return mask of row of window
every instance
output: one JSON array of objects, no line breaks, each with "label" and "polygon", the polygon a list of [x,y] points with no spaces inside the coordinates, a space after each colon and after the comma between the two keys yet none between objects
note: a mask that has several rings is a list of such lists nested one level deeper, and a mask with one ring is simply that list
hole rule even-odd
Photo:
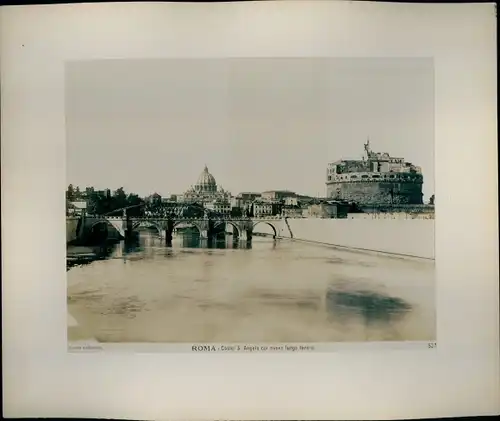
[{"label": "row of window", "polygon": [[[365,174],[360,176],[355,175],[351,175],[339,176],[334,180],[347,180],[370,179],[393,179],[397,177],[401,179],[410,180],[420,179],[422,175],[416,174],[417,175],[404,174],[394,175],[396,174],[386,175],[379,175],[375,174],[370,176]],[[332,181],[332,176],[328,176],[328,181]]]}]

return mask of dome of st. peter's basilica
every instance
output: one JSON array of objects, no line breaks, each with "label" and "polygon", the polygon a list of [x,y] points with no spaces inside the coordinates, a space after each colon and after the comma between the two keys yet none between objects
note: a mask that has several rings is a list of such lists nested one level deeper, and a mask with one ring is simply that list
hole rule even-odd
[{"label": "dome of st. peter's basilica", "polygon": [[206,165],[204,169],[200,175],[197,182],[194,187],[194,190],[198,192],[217,192],[217,186],[216,181],[214,177],[208,170]]}]

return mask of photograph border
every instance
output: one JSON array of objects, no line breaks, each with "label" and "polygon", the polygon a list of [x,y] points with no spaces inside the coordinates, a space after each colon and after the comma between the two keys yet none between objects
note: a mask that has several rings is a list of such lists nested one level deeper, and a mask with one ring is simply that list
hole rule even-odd
[{"label": "photograph border", "polygon": [[[494,4],[383,4],[346,2],[292,1],[206,4],[94,4],[6,7],[0,9],[2,97],[2,184],[4,415],[8,417],[59,417],[225,419],[377,419],[492,415],[498,412],[498,227],[495,22],[497,13]],[[66,352],[66,287],[64,233],[65,145],[64,114],[64,61],[99,58],[263,56],[419,56],[435,58],[436,125],[435,136],[436,196],[436,268],[439,348],[432,350],[375,350],[368,356],[356,352],[266,355],[216,354],[109,354],[76,355]],[[27,196],[34,205],[27,206]]]},{"label": "photograph border", "polygon": [[[246,57],[246,58],[206,58],[191,57],[189,58],[126,59],[71,61],[65,62],[66,97],[66,147],[67,147],[67,163],[68,177],[65,184],[76,188],[77,181],[69,175],[78,176],[74,174],[74,168],[69,168],[68,165],[79,166],[75,159],[77,150],[85,156],[85,173],[80,170],[80,176],[88,180],[88,164],[92,162],[87,155],[86,138],[80,136],[82,129],[86,133],[86,137],[104,139],[100,150],[101,155],[106,155],[106,163],[99,162],[97,171],[107,168],[109,163],[109,171],[117,172],[109,158],[111,157],[120,161],[117,165],[118,168],[124,162],[128,163],[126,173],[122,173],[122,182],[128,187],[124,189],[128,192],[132,178],[127,174],[130,163],[134,160],[137,146],[142,149],[164,151],[164,143],[168,143],[167,139],[171,139],[173,135],[169,133],[169,124],[161,132],[156,125],[165,118],[168,122],[169,114],[158,115],[154,123],[148,119],[148,127],[142,126],[142,130],[152,130],[148,133],[160,142],[157,144],[147,140],[144,144],[130,145],[130,138],[126,138],[125,129],[121,128],[121,135],[112,128],[114,134],[108,139],[95,124],[101,124],[102,117],[95,115],[96,109],[103,109],[104,114],[111,111],[110,105],[101,105],[113,100],[109,92],[101,92],[103,83],[111,74],[124,70],[126,82],[122,79],[112,82],[112,91],[118,95],[124,94],[127,98],[133,98],[134,92],[126,89],[130,86],[139,87],[139,80],[152,74],[155,81],[158,78],[166,85],[166,91],[159,95],[157,87],[152,95],[152,81],[147,82],[142,98],[145,106],[151,109],[150,101],[158,101],[161,95],[163,107],[173,107],[175,113],[176,107],[173,105],[177,101],[170,91],[169,80],[164,74],[174,71],[174,78],[177,78],[183,87],[186,83],[187,91],[179,92],[177,86],[175,89],[186,101],[196,101],[198,97],[203,103],[204,97],[208,98],[203,90],[202,98],[193,94],[189,76],[178,75],[180,69],[184,69],[192,77],[195,85],[207,86],[213,93],[211,81],[201,81],[197,78],[209,69],[209,72],[217,78],[216,87],[227,86],[228,89],[225,95],[242,104],[239,94],[241,94],[242,86],[231,83],[231,76],[246,79],[252,74],[252,71],[263,72],[264,69],[272,72],[268,77],[281,79],[282,72],[286,72],[289,69],[294,74],[294,80],[310,83],[311,77],[321,81],[320,87],[326,85],[326,90],[313,100],[304,88],[298,90],[296,96],[302,92],[307,97],[299,101],[304,110],[304,100],[322,116],[326,105],[330,104],[333,109],[328,111],[328,116],[322,117],[322,121],[315,120],[325,131],[311,149],[329,149],[333,145],[350,143],[355,136],[345,127],[345,122],[339,124],[334,111],[339,105],[342,108],[354,105],[349,97],[357,97],[355,108],[344,117],[358,121],[360,126],[365,124],[362,115],[370,117],[373,107],[365,104],[364,110],[360,110],[360,102],[364,102],[364,99],[372,100],[365,90],[371,90],[371,97],[380,104],[382,92],[391,98],[382,100],[382,107],[387,106],[396,111],[403,108],[405,111],[400,117],[407,122],[415,125],[417,135],[408,133],[408,127],[387,112],[380,118],[386,118],[396,127],[392,131],[401,134],[389,135],[390,145],[386,145],[384,150],[391,151],[398,148],[397,156],[423,170],[424,192],[428,193],[425,202],[427,205],[429,197],[434,192],[434,60],[431,58],[398,57],[398,58],[373,58],[373,57]],[[279,238],[278,243],[293,241],[298,244],[308,244],[321,252],[321,250],[350,252],[348,256],[363,259],[364,256],[380,256],[382,259],[375,264],[380,268],[394,260],[405,259],[407,262],[423,262],[424,265],[432,261],[433,265],[426,286],[429,283],[427,291],[430,291],[431,297],[427,297],[425,305],[432,303],[428,311],[421,312],[421,317],[432,320],[427,327],[428,335],[413,334],[409,332],[413,329],[407,325],[411,325],[415,331],[423,330],[414,322],[419,316],[414,316],[409,312],[412,321],[408,322],[408,318],[403,319],[405,327],[401,329],[391,324],[384,328],[384,339],[375,334],[378,337],[375,341],[385,341],[379,344],[372,344],[374,338],[368,339],[372,334],[366,332],[356,339],[345,342],[345,334],[339,335],[338,340],[327,342],[326,336],[317,335],[309,338],[309,343],[282,342],[282,349],[277,344],[280,340],[279,337],[269,338],[270,340],[265,343],[255,342],[255,340],[246,343],[227,342],[227,344],[219,341],[231,341],[229,338],[222,339],[224,335],[215,333],[219,340],[205,339],[205,343],[201,337],[192,339],[198,341],[196,343],[181,341],[173,335],[169,340],[157,344],[157,335],[152,332],[150,336],[141,330],[137,344],[134,340],[121,341],[120,337],[129,336],[130,330],[124,326],[122,335],[112,334],[113,340],[103,340],[99,345],[95,345],[106,333],[101,330],[101,324],[108,324],[104,319],[93,324],[94,334],[90,336],[90,331],[82,326],[72,316],[68,307],[68,349],[71,352],[91,351],[94,352],[100,348],[101,351],[120,350],[124,352],[338,352],[342,350],[350,350],[356,347],[370,351],[373,346],[390,349],[396,347],[399,349],[416,347],[422,349],[422,346],[431,349],[435,347],[437,339],[435,335],[436,309],[434,307],[436,289],[435,289],[435,220],[434,220],[434,208],[428,221],[420,221],[427,218],[417,218],[416,225],[410,221],[402,221],[402,232],[394,228],[397,221],[393,223],[387,219],[398,219],[390,214],[364,214],[369,221],[348,221],[355,215],[348,214],[345,219],[323,221],[314,217],[304,220],[290,215],[285,226],[284,217],[274,215],[266,219],[272,223]],[[412,95],[419,94],[413,85],[403,89],[409,90],[400,92],[388,83],[381,92],[379,80],[388,81],[388,76],[382,72],[386,70],[396,77],[396,84],[401,84],[401,80],[409,81],[409,75],[417,77],[424,92],[415,105],[410,103]],[[146,183],[150,192],[164,193],[163,188],[171,189],[170,178],[173,175],[167,171],[160,176],[152,174],[148,161],[148,169],[139,171],[148,178]],[[197,143],[192,146],[194,153],[193,159],[201,162],[211,162],[211,152],[217,150],[217,140],[208,134],[204,139],[210,139],[210,141],[202,140],[211,145],[210,151],[204,150],[204,144]],[[351,79],[350,74],[352,72],[356,75],[355,80],[366,76],[370,82],[362,82],[364,89],[356,86],[349,90],[352,92],[343,92],[344,95],[325,95],[332,83],[336,88],[346,86],[346,81]],[[301,188],[292,194],[309,194],[310,198],[314,197],[316,191],[325,190],[324,171],[315,167],[314,186],[309,191]],[[83,298],[87,302],[86,294],[75,283],[80,284],[74,276],[74,271],[80,271],[80,269],[68,269],[68,300],[78,300],[79,292],[85,295]],[[225,121],[226,113],[232,113],[226,108],[231,105],[214,99],[214,108],[221,107],[222,115],[220,111],[216,115],[215,118],[211,118],[208,127],[229,124]],[[313,223],[310,226],[315,233],[309,237],[302,228],[302,236],[296,235],[291,239],[291,230],[295,231],[295,221],[299,226],[308,221]],[[331,239],[311,239],[318,236],[318,223],[325,222],[324,229],[331,229]],[[320,155],[320,160],[325,167],[337,159],[355,159],[354,157],[334,155],[327,159],[325,155]],[[366,245],[366,239],[381,237],[385,235],[392,239],[388,241],[382,241],[386,246],[368,241],[369,245]],[[110,194],[119,186],[104,184],[94,176],[94,183],[98,183],[99,189],[110,188]],[[414,242],[420,246],[410,246],[408,251],[408,241],[402,244],[402,237],[409,238],[412,235],[425,234],[415,237]],[[122,216],[114,216],[108,219],[115,227],[125,222]],[[363,151],[363,143],[367,138],[358,138],[359,142],[352,144],[359,154]],[[375,132],[384,131],[383,125],[368,123],[365,128],[374,129]],[[195,168],[192,174],[189,170],[189,180],[185,180],[184,191],[192,186],[191,181],[194,180]],[[284,167],[289,164],[289,157],[282,164],[284,168],[274,170],[282,173],[292,170],[292,167]],[[410,109],[418,110],[421,121],[413,122]],[[345,133],[338,138],[334,135],[339,131],[333,129],[333,126],[342,126]],[[83,192],[92,185],[95,189],[96,184],[78,184],[79,190]],[[129,107],[135,107],[138,110],[138,102],[125,107],[124,111],[129,115],[132,113]],[[174,141],[168,152],[177,155],[179,152]],[[353,231],[362,233],[359,239],[352,244]],[[405,216],[400,209],[402,219],[412,219],[416,215],[409,213]],[[305,69],[313,73],[297,75],[297,69]],[[74,260],[77,258],[75,252],[71,252],[72,246],[68,244],[68,251]],[[282,111],[287,112],[287,103],[282,102],[279,107]],[[126,254],[123,249],[117,253],[126,261]],[[150,217],[161,225],[165,222],[160,218]],[[267,188],[273,187],[267,183],[273,183],[271,175],[266,181]],[[293,338],[292,335],[288,341],[305,341],[306,339]],[[85,247],[81,252],[86,256],[91,250]],[[271,143],[266,147],[266,154],[271,154]],[[79,320],[85,326],[85,311]],[[171,193],[181,193],[182,187],[175,189]],[[249,341],[250,339],[243,336],[239,338],[240,341]],[[89,119],[88,111],[93,113],[90,118],[98,118],[94,121]],[[421,160],[412,155],[422,153]],[[260,81],[269,89],[268,81]],[[303,170],[307,167],[307,160],[303,161]],[[164,239],[160,233],[160,244],[164,244]],[[258,90],[262,88],[258,81],[255,87]],[[409,300],[412,307],[420,305]],[[110,307],[103,311],[114,313]],[[86,125],[80,123],[80,118],[83,117]],[[323,334],[328,332],[328,327],[322,329]],[[117,113],[105,114],[112,118]],[[246,191],[257,191],[248,186]],[[122,144],[126,144],[125,150],[120,150]],[[110,174],[100,173],[106,179]],[[180,206],[187,203],[181,198]],[[385,312],[386,316],[392,311],[388,309]],[[232,189],[235,197],[238,190]],[[290,187],[294,182],[287,180]],[[199,109],[196,115],[202,117]],[[294,116],[301,116],[296,110]],[[187,173],[181,171],[182,175],[187,177]],[[411,230],[405,233],[405,226]],[[392,339],[399,336],[406,339]],[[404,151],[409,148],[413,153]],[[191,119],[197,119],[192,113]],[[204,159],[200,161],[200,152]],[[393,258],[384,260],[384,256]],[[368,332],[372,332],[373,328],[368,328]],[[83,341],[81,338],[87,337],[87,341]],[[222,121],[217,121],[217,117],[222,118]],[[198,139],[191,139],[191,141],[197,142]],[[80,338],[76,341],[69,338]],[[288,118],[296,118],[287,114]],[[136,133],[137,129],[129,129]],[[209,313],[206,314],[208,324]],[[262,146],[254,148],[261,150]],[[144,193],[144,183],[141,193]],[[323,195],[317,197],[326,197],[323,191]],[[322,103],[323,108],[317,106]],[[113,330],[120,330],[117,326]],[[227,156],[228,161],[233,160]],[[318,81],[313,86],[318,86]],[[108,257],[113,259],[113,254]],[[243,90],[243,98],[246,90]],[[281,145],[288,147],[286,143]],[[83,269],[83,273],[86,273],[86,269]],[[236,141],[242,142],[241,138]],[[265,122],[267,117],[263,116]],[[274,135],[262,134],[264,136]]]}]

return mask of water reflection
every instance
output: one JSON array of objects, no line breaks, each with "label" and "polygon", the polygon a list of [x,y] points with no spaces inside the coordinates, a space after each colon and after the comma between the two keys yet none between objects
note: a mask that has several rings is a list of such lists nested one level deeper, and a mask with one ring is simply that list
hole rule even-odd
[{"label": "water reflection", "polygon": [[[102,242],[98,245],[82,246],[74,246],[72,245],[67,247],[67,270],[71,269],[72,267],[86,265],[98,260],[103,260],[115,257],[120,257],[125,258],[130,255],[136,256],[139,253],[152,255],[154,251],[153,247],[164,247],[164,256],[175,256],[171,248],[192,249],[252,249],[252,242],[242,241],[231,235],[221,235],[207,239],[201,238],[197,232],[189,231],[178,234],[170,241],[166,240],[155,231],[146,230],[141,233],[136,233],[130,238],[117,242]],[[277,242],[274,240],[274,247]]]},{"label": "water reflection", "polygon": [[412,309],[411,305],[400,298],[394,297],[371,291],[338,291],[333,289],[329,289],[326,294],[326,307],[331,316],[335,318],[350,318],[354,315],[361,316],[365,323],[387,323],[401,318]]},{"label": "water reflection", "polygon": [[[231,236],[220,236],[209,241],[191,233],[174,236],[169,247],[163,238],[153,233],[142,233],[138,238],[95,248],[68,249],[68,262],[68,308],[73,317],[102,342],[303,342],[381,340],[422,340],[435,338],[434,313],[434,265],[427,263],[418,263],[359,254],[262,237],[254,237],[251,243],[239,241]],[[97,263],[79,270],[78,265],[90,263],[93,259]]]},{"label": "water reflection", "polygon": [[[211,238],[207,239],[203,239],[198,235],[189,234],[191,235],[184,235],[180,237],[180,245],[184,248],[197,248],[220,249],[251,249],[252,247],[251,242],[244,241],[240,241],[238,237],[228,236],[218,236]],[[175,246],[175,239],[170,246]]]},{"label": "water reflection", "polygon": [[124,253],[136,253],[144,250],[145,248],[139,238],[132,238],[124,241],[123,240]]}]

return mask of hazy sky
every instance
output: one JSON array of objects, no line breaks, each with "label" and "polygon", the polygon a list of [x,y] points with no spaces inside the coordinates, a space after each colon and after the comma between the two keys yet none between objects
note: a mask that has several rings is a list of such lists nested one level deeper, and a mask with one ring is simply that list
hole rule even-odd
[{"label": "hazy sky", "polygon": [[320,59],[252,58],[248,59],[213,59],[113,60],[68,63],[66,70],[67,181],[81,187],[90,186],[115,189],[122,186],[128,191],[143,195],[157,192],[163,195],[183,192],[195,183],[205,164],[223,188],[232,192],[287,189],[310,195],[326,195],[325,179],[327,162],[343,158],[362,158],[364,143],[369,135],[373,150],[401,157],[423,168],[425,199],[434,192],[434,100],[433,63],[431,59]]}]

